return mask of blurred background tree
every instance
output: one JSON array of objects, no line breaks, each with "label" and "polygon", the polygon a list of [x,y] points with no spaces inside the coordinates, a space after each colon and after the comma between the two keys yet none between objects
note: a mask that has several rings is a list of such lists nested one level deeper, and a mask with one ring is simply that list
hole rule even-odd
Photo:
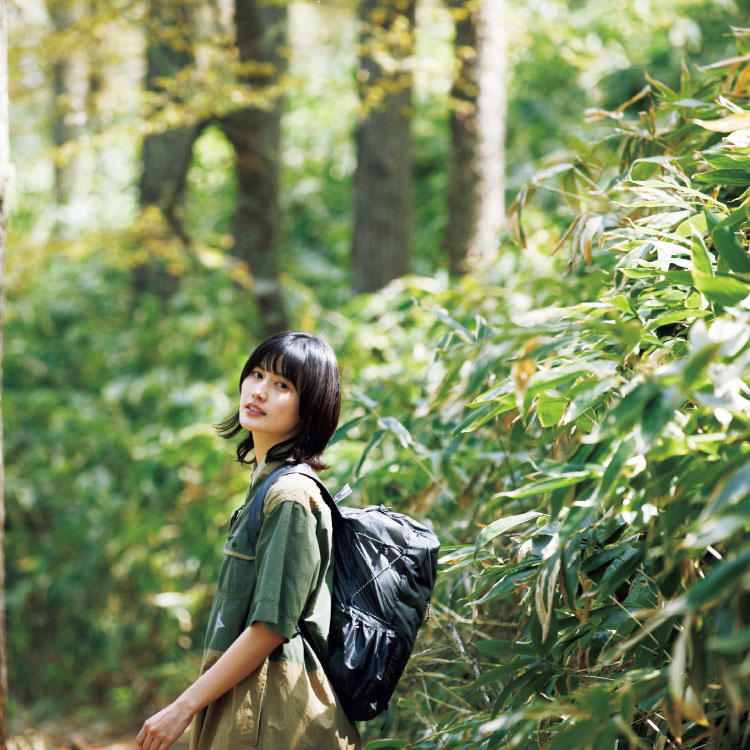
[{"label": "blurred background tree", "polygon": [[[5,3],[0,1],[0,373],[2,373],[3,336],[5,299],[5,260],[8,207],[8,187],[10,168],[8,86],[8,73],[7,22]],[[5,483],[5,443],[3,433],[2,386],[0,383],[0,749],[6,750],[9,738],[8,711],[7,638],[5,608],[6,567],[5,560],[5,522],[6,518]]]},{"label": "blurred background tree", "polygon": [[354,221],[352,255],[354,292],[374,292],[410,270],[412,255],[412,83],[413,73],[404,62],[413,57],[416,1],[412,0],[364,0],[359,4],[360,32],[360,64],[356,74],[360,91],[361,111],[356,132],[357,149],[354,182]]},{"label": "blurred background tree", "polygon": [[[490,416],[484,433],[462,433],[468,402],[502,377],[514,350],[498,336],[483,338],[495,316],[597,294],[608,269],[605,262],[562,276],[568,259],[549,256],[580,207],[595,209],[577,190],[597,166],[611,179],[618,175],[619,146],[602,121],[584,125],[583,110],[612,111],[644,89],[646,70],[677,91],[682,72],[736,52],[729,25],[744,18],[736,3],[701,0],[501,3],[375,2],[121,2],[117,0],[27,0],[9,6],[12,163],[4,388],[7,429],[7,586],[11,715],[17,728],[51,715],[92,727],[137,724],[136,716],[165,702],[195,674],[223,531],[249,479],[210,428],[234,405],[238,367],[266,333],[288,326],[321,331],[340,354],[346,394],[342,428],[331,450],[334,484],[353,480],[363,500],[386,501],[430,518],[449,544],[471,544],[495,511],[486,499],[506,480],[517,484],[526,465],[510,449],[522,430]],[[427,673],[413,676],[414,705],[407,704],[395,728],[410,739],[436,733],[462,713],[479,716],[490,696],[484,684],[450,697],[462,707],[450,715],[416,697],[430,692]],[[503,210],[542,163],[565,176],[527,210],[525,248],[496,238]],[[450,656],[468,676],[483,671],[466,645],[489,628],[475,607],[465,623],[442,619],[425,631],[424,649],[458,648]],[[450,608],[475,585],[468,574],[442,587],[440,603]],[[484,342],[473,349],[452,348],[462,341]],[[568,167],[594,152],[579,173]],[[559,194],[571,193],[570,206],[557,204]]]},{"label": "blurred background tree", "polygon": [[453,13],[455,21],[454,48],[454,77],[451,92],[450,126],[451,130],[449,189],[447,200],[447,219],[443,244],[450,260],[450,272],[455,275],[467,272],[478,259],[490,263],[496,256],[504,216],[507,41],[506,35],[510,27],[509,10],[502,0],[487,0],[481,3],[469,4],[457,3]]}]

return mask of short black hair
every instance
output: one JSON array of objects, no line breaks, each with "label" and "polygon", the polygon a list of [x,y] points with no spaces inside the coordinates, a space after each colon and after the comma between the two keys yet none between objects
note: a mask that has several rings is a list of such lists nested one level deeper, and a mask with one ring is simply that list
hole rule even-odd
[{"label": "short black hair", "polygon": [[[316,470],[326,468],[321,459],[321,454],[333,436],[339,420],[341,399],[341,387],[337,360],[329,344],[323,340],[303,331],[287,331],[273,336],[262,343],[254,350],[244,365],[239,381],[240,392],[243,381],[257,367],[283,377],[294,384],[299,396],[300,431],[296,436],[272,448],[267,458],[273,460],[283,459],[293,463],[306,463]],[[218,434],[228,440],[243,431],[238,410],[216,426]],[[249,464],[246,458],[253,447],[252,433],[248,432],[248,436],[237,445],[237,458],[240,463]]]}]

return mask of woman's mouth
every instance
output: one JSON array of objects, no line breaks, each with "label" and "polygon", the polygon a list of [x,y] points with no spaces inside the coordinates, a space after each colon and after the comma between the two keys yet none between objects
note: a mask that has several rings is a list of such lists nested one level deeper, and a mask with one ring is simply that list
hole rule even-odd
[{"label": "woman's mouth", "polygon": [[248,413],[259,416],[263,416],[266,414],[262,410],[255,406],[251,404],[246,404],[245,408]]}]

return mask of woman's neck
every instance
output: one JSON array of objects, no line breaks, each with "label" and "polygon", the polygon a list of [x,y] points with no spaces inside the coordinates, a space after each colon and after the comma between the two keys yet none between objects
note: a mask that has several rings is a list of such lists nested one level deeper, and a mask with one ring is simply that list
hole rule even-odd
[{"label": "woman's neck", "polygon": [[268,458],[268,454],[277,446],[281,445],[286,442],[289,438],[282,440],[275,439],[264,434],[253,434],[253,443],[256,466],[259,466],[262,462]]},{"label": "woman's neck", "polygon": [[260,434],[257,435],[253,434],[253,444],[255,452],[256,465],[259,466],[265,460],[268,453],[275,444],[271,441],[263,440],[264,436]]}]

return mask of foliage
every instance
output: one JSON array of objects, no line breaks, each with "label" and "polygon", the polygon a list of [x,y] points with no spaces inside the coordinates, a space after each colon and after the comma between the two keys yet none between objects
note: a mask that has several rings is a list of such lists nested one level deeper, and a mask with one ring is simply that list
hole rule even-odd
[{"label": "foliage", "polygon": [[83,720],[97,710],[96,697],[129,712],[133,699],[162,701],[198,667],[193,659],[175,673],[174,663],[200,648],[201,617],[210,596],[209,585],[218,573],[217,546],[226,523],[226,503],[240,504],[245,482],[241,472],[229,471],[230,452],[212,436],[211,424],[228,412],[242,344],[251,336],[242,308],[221,274],[207,272],[184,285],[168,304],[127,293],[128,273],[107,266],[104,255],[96,255],[78,264],[61,257],[40,270],[26,295],[13,301],[7,323],[5,366],[8,506],[7,569],[11,695],[22,705],[36,700],[39,711],[71,709]]},{"label": "foliage", "polygon": [[[750,337],[750,271],[745,234],[750,227],[747,187],[750,183],[749,114],[738,105],[748,99],[746,59],[683,75],[677,91],[651,79],[652,92],[634,108],[589,114],[609,120],[622,158],[616,176],[598,161],[598,142],[570,162],[549,166],[534,182],[561,194],[573,219],[566,242],[570,272],[565,280],[522,278],[501,288],[479,282],[430,296],[442,337],[433,362],[411,378],[413,417],[396,401],[408,384],[392,362],[378,371],[379,391],[362,398],[364,433],[387,444],[362,484],[372,499],[407,497],[428,512],[445,542],[435,617],[409,675],[394,734],[405,739],[381,747],[476,748],[746,747],[747,735],[750,579],[748,450]],[[531,298],[525,311],[515,304],[525,294]]]},{"label": "foliage", "polygon": [[[443,570],[433,608],[385,731],[374,721],[365,731],[384,747],[561,747],[664,746],[681,736],[685,746],[739,747],[747,701],[747,448],[747,266],[745,197],[750,151],[699,125],[748,106],[745,63],[679,77],[674,59],[690,45],[663,41],[669,13],[647,11],[654,3],[598,6],[593,47],[585,33],[593,3],[530,3],[510,92],[511,129],[509,171],[519,185],[530,158],[563,145],[585,100],[601,140],[569,138],[578,151],[551,162],[519,197],[521,251],[507,245],[496,265],[454,284],[439,270],[447,137],[446,64],[416,62],[416,270],[434,278],[406,277],[377,295],[348,299],[347,262],[354,106],[353,48],[324,46],[324,70],[303,75],[292,54],[283,152],[284,288],[295,325],[323,332],[339,351],[347,392],[342,424],[329,453],[331,486],[352,480],[361,502],[383,502],[430,519],[444,541]],[[138,128],[152,128],[137,112],[139,80],[131,45],[101,44],[103,33],[138,41],[141,4],[115,14],[117,4],[95,3],[108,12],[51,36],[43,24],[12,28],[17,172],[12,231],[4,386],[8,469],[8,601],[12,693],[16,704],[86,723],[105,706],[118,721],[170,699],[195,675],[224,527],[248,480],[210,428],[231,407],[236,373],[257,333],[246,273],[227,252],[234,194],[232,153],[216,129],[203,131],[189,177],[187,217],[194,248],[173,248],[153,215],[134,220]],[[91,52],[104,77],[86,138],[57,154],[38,125],[49,93],[49,68],[70,47]],[[53,156],[89,159],[88,185],[62,239],[51,235]],[[168,301],[133,293],[130,271],[148,253],[168,259],[181,287]],[[691,14],[707,19],[703,34],[708,43],[726,4],[685,2],[678,28],[691,30]],[[637,69],[658,46],[661,83],[631,106],[613,109],[643,87]],[[611,94],[580,75],[597,59]],[[531,199],[544,189],[562,205],[545,215]],[[608,67],[621,46],[631,64],[620,73]],[[628,58],[627,25],[644,58]],[[207,94],[199,75],[187,93],[192,97]]]}]

